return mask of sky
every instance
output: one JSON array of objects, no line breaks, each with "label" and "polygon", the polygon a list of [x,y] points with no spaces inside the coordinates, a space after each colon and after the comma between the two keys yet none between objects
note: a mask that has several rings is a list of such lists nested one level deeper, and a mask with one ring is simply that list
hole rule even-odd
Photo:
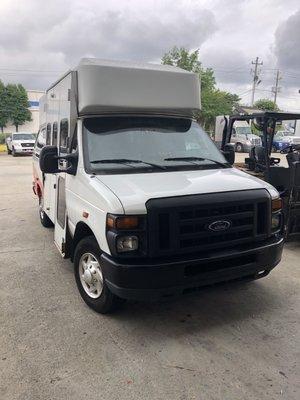
[{"label": "sky", "polygon": [[199,49],[199,58],[204,67],[214,68],[218,88],[240,95],[243,104],[250,104],[252,62],[257,57],[264,63],[259,69],[261,82],[257,88],[255,99],[273,97],[271,90],[274,85],[276,70],[280,70],[280,92],[278,96],[278,104],[282,110],[300,111],[300,0],[117,0],[53,0],[49,1],[33,0],[0,0],[0,79],[6,82],[20,82],[28,89],[44,90],[64,72],[77,64],[81,57],[95,57],[107,59],[137,60],[159,63],[162,55],[174,46],[183,46],[191,50]]}]

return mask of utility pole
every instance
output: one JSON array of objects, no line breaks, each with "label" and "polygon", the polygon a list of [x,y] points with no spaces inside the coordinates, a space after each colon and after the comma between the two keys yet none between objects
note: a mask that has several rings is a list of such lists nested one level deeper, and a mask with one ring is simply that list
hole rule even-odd
[{"label": "utility pole", "polygon": [[263,65],[263,61],[259,62],[259,57],[256,57],[256,60],[251,62],[252,65],[255,65],[254,70],[250,71],[253,72],[253,76],[252,93],[251,102],[251,106],[253,106],[254,102],[255,92],[256,86],[260,83],[259,76],[259,72],[258,67],[259,65]]},{"label": "utility pole", "polygon": [[281,88],[279,86],[279,81],[282,79],[280,75],[280,71],[278,69],[277,71],[275,81],[275,85],[276,86],[272,87],[272,91],[274,94],[274,104],[276,105],[277,98],[277,94],[279,93]]}]

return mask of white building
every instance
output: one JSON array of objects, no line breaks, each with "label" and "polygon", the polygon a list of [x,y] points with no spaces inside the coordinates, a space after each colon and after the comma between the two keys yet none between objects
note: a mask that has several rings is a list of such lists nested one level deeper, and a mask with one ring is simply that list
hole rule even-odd
[{"label": "white building", "polygon": [[[32,121],[31,121],[19,126],[19,131],[22,132],[26,132],[37,133],[39,128],[39,104],[40,98],[46,93],[43,91],[31,90],[27,90],[28,98],[30,105],[29,111],[30,109],[31,115]],[[4,129],[4,133],[9,133],[9,134],[16,131],[15,126],[11,125],[7,125]]]}]

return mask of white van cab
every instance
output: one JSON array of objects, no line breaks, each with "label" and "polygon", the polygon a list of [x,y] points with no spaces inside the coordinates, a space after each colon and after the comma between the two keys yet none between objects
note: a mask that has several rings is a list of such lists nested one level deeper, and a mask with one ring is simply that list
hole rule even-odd
[{"label": "white van cab", "polygon": [[197,75],[171,66],[83,59],[75,69],[67,73],[48,89],[41,105],[41,125],[33,157],[34,191],[38,197],[40,219],[44,226],[54,225],[54,242],[63,257],[69,257],[74,261],[76,282],[81,295],[89,306],[101,313],[110,312],[122,299],[155,300],[192,291],[204,285],[226,280],[259,278],[268,274],[280,261],[283,246],[281,204],[277,191],[270,185],[232,167],[234,153],[229,146],[227,152],[221,153],[193,117],[200,109],[200,87]]}]

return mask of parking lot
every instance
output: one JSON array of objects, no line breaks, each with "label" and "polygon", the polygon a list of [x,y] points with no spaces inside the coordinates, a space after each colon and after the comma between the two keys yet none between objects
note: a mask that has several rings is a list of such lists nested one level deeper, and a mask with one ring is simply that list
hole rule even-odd
[{"label": "parking lot", "polygon": [[118,399],[191,400],[252,400],[277,399],[298,400],[300,396],[300,243],[286,245],[282,262],[267,278],[251,283],[229,283],[203,289],[195,294],[159,304],[128,303],[116,314],[105,316],[97,314],[87,307],[81,299],[75,284],[71,262],[61,258],[53,243],[53,230],[41,227],[38,217],[37,201],[32,192],[31,157],[12,157],[0,153],[0,387],[0,400],[91,399],[111,400]]}]

